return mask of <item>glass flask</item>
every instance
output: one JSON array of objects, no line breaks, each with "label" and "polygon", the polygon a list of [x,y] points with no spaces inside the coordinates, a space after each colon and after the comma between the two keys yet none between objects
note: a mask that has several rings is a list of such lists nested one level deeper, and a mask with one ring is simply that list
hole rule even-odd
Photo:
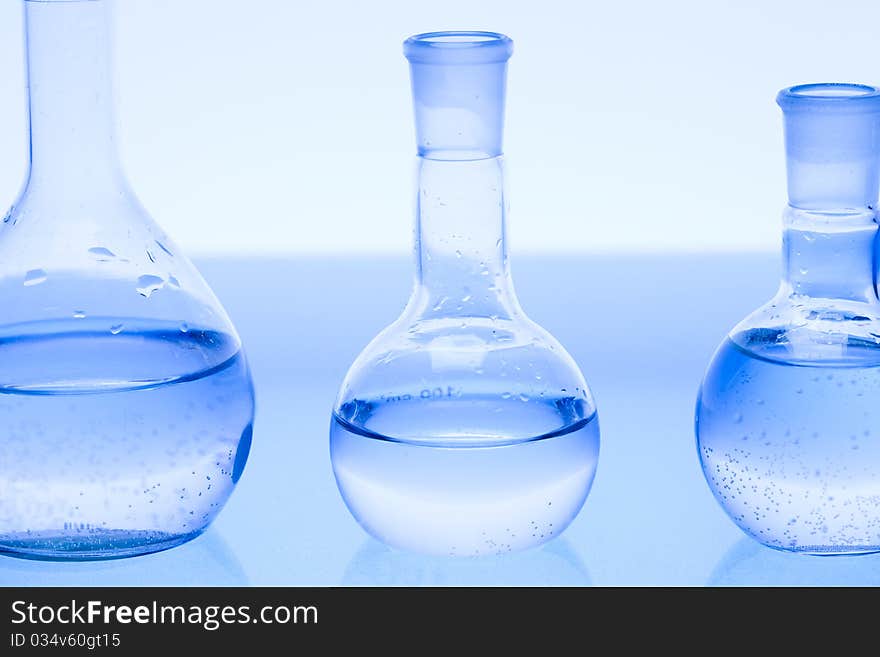
[{"label": "glass flask", "polygon": [[74,559],[124,557],[166,549],[199,535],[219,512],[240,476],[249,452],[254,405],[251,379],[238,336],[218,301],[190,262],[145,212],[126,183],[116,153],[112,119],[109,9],[106,0],[24,0],[30,136],[30,164],[25,186],[0,225],[0,496],[0,552],[35,558]]},{"label": "glass flask", "polygon": [[880,304],[875,287],[878,183],[880,179],[880,89],[856,84],[811,84],[784,89],[776,98],[784,113],[789,204],[784,213],[782,281],[776,296],[736,326],[717,350],[701,385],[696,414],[698,453],[710,488],[726,512],[748,535],[773,548],[816,554],[857,554],[880,550]]},{"label": "glass flask", "polygon": [[358,356],[342,384],[331,421],[330,446],[335,477],[346,505],[366,531],[392,546],[429,554],[466,555],[502,553],[539,544],[561,533],[581,509],[593,481],[599,449],[599,430],[594,402],[577,365],[556,340],[524,315],[513,290],[505,246],[506,199],[501,145],[507,64],[513,44],[505,35],[486,32],[442,32],[413,36],[403,46],[411,71],[418,148],[415,233],[416,275],[414,290],[401,316],[383,331]]}]

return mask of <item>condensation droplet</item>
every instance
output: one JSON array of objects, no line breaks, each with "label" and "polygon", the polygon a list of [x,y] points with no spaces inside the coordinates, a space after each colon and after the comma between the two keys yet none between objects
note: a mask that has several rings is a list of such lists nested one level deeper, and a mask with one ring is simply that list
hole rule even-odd
[{"label": "condensation droplet", "polygon": [[525,402],[529,401],[529,396],[523,393],[520,393],[518,397],[519,397],[520,401]]},{"label": "condensation droplet", "polygon": [[86,315],[84,311],[80,310],[75,310],[73,314],[73,317],[77,319],[82,319],[86,317]]},{"label": "condensation droplet", "polygon": [[179,330],[183,333],[187,333],[189,331],[189,327],[187,323],[186,322],[182,322],[179,326]]},{"label": "condensation droplet", "polygon": [[140,294],[146,298],[149,298],[153,293],[162,288],[165,284],[165,280],[159,276],[151,275],[143,275],[138,278],[136,290]]},{"label": "condensation droplet", "polygon": [[124,326],[123,324],[116,324],[111,326],[110,330],[111,334],[116,335],[120,333],[123,330]]},{"label": "condensation droplet", "polygon": [[24,286],[33,286],[45,282],[47,279],[47,274],[45,270],[41,269],[34,269],[26,272],[24,280]]},{"label": "condensation droplet", "polygon": [[169,275],[167,279],[167,283],[172,287],[180,289],[180,284],[178,280],[175,276],[171,275]]},{"label": "condensation droplet", "polygon": [[93,247],[88,249],[88,253],[93,256],[100,261],[106,261],[115,258],[116,256],[112,251],[104,247]]}]

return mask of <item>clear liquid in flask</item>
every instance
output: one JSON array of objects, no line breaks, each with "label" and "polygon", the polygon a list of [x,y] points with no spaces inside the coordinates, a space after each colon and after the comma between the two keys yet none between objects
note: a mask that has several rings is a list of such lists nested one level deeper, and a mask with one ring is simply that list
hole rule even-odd
[{"label": "clear liquid in flask", "polygon": [[737,340],[748,349],[729,339],[721,345],[703,384],[697,410],[700,458],[708,483],[732,519],[750,535],[772,547],[817,554],[874,552],[880,549],[880,482],[875,465],[880,459],[880,409],[876,403],[880,392],[880,345],[869,343],[847,345],[845,361],[792,361],[785,347],[777,343],[777,331],[753,331]]},{"label": "clear liquid in flask", "polygon": [[[248,368],[234,338],[213,332],[158,325],[134,325],[131,320],[85,319],[45,327],[29,326],[21,333],[0,338],[0,360],[17,375],[13,384],[0,380],[0,462],[17,465],[0,471],[0,551],[29,557],[79,559],[128,556],[175,546],[202,532],[222,507],[242,472],[250,447],[253,400]],[[128,326],[115,334],[107,329],[107,324]],[[133,380],[131,372],[144,374]]]},{"label": "clear liquid in flask", "polygon": [[599,430],[595,410],[587,417],[584,402],[573,398],[529,401],[483,397],[462,398],[447,401],[401,400],[349,403],[332,417],[331,450],[337,483],[349,509],[366,530],[387,544],[417,552],[455,556],[499,554],[541,544],[560,534],[579,512],[589,492],[595,472],[599,448]]}]

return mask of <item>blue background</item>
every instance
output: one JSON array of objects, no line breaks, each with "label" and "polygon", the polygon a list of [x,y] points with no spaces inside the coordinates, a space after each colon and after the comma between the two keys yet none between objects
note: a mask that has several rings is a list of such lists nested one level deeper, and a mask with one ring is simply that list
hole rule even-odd
[{"label": "blue background", "polygon": [[714,349],[730,327],[774,292],[778,274],[777,258],[765,255],[608,256],[513,258],[513,273],[526,312],[558,337],[581,365],[593,390],[601,417],[602,443],[596,483],[581,513],[562,537],[538,549],[504,557],[456,560],[429,558],[393,551],[368,538],[348,513],[337,492],[328,457],[328,420],[337,388],[350,362],[379,329],[396,317],[409,294],[412,266],[406,258],[203,259],[197,263],[231,314],[245,342],[255,377],[258,407],[252,453],[240,485],[212,528],[196,541],[168,552],[120,561],[84,563],[45,563],[0,557],[0,585],[217,585],[520,584],[529,585],[880,584],[880,556],[818,557],[785,554],[762,547],[745,537],[718,507],[702,477],[694,445],[693,414],[697,386]]}]

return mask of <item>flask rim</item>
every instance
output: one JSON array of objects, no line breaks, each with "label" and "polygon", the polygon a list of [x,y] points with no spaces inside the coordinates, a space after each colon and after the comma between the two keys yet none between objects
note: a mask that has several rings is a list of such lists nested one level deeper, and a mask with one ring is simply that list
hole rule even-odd
[{"label": "flask rim", "polygon": [[403,42],[404,56],[412,63],[439,64],[465,64],[498,63],[507,61],[513,53],[513,42],[508,36],[497,32],[473,30],[452,30],[421,33],[411,36]]},{"label": "flask rim", "polygon": [[860,113],[865,112],[880,112],[880,88],[870,85],[855,83],[826,82],[795,85],[781,90],[777,96],[777,104],[785,111],[852,112]]}]

